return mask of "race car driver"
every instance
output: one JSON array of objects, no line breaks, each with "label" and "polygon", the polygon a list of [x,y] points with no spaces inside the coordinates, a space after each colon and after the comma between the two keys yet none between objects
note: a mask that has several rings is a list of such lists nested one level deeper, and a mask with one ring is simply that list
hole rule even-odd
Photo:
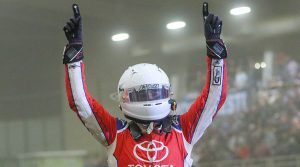
[{"label": "race car driver", "polygon": [[194,145],[201,137],[216,115],[225,101],[226,95],[226,61],[227,53],[226,48],[220,36],[222,28],[222,22],[219,17],[209,14],[208,15],[207,4],[204,4],[204,19],[205,35],[207,46],[207,54],[206,58],[207,66],[206,82],[202,92],[191,106],[188,111],[181,115],[170,115],[171,110],[176,107],[176,102],[170,98],[170,85],[168,77],[162,69],[155,65],[145,63],[132,66],[127,69],[121,77],[118,86],[118,92],[120,99],[120,108],[122,112],[128,120],[126,121],[115,117],[105,110],[103,106],[92,97],[88,91],[85,79],[83,56],[82,27],[82,19],[77,4],[72,5],[74,16],[66,24],[63,29],[65,33],[68,43],[65,47],[63,61],[65,68],[65,78],[67,95],[70,107],[78,116],[84,125],[99,142],[107,148],[109,166],[130,167],[188,167],[192,166],[191,152]]}]

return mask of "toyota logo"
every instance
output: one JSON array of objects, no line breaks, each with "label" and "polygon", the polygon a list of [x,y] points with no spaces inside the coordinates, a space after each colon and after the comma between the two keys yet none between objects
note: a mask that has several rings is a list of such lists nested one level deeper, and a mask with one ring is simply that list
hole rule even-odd
[{"label": "toyota logo", "polygon": [[[144,162],[159,162],[164,160],[168,155],[169,151],[167,147],[161,142],[154,140],[150,141],[145,141],[141,143],[135,145],[133,152],[135,157],[140,160]],[[158,153],[160,153],[160,155],[164,155],[162,157],[158,157]],[[144,155],[145,152],[147,157],[139,155],[140,154]]]}]

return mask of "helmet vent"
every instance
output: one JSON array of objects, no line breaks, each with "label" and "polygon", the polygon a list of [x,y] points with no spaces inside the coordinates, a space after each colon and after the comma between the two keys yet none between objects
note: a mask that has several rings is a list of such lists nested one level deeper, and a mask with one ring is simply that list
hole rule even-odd
[{"label": "helmet vent", "polygon": [[163,103],[157,103],[154,105],[161,105]]},{"label": "helmet vent", "polygon": [[151,106],[151,104],[144,104],[144,106]]}]

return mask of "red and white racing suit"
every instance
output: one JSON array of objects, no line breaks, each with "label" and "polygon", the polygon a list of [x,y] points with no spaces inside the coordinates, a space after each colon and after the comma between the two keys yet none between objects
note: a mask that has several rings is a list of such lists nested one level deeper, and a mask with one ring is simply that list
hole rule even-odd
[{"label": "red and white racing suit", "polygon": [[85,126],[99,142],[106,146],[108,154],[108,163],[110,167],[189,167],[192,165],[191,152],[194,145],[201,137],[216,115],[225,101],[226,95],[226,60],[218,60],[207,57],[207,80],[201,95],[197,98],[186,113],[176,116],[176,120],[172,123],[172,129],[170,133],[159,133],[154,131],[150,134],[144,134],[138,140],[134,140],[131,134],[126,121],[113,117],[100,103],[93,99],[87,89],[84,72],[84,63],[81,61],[65,65],[65,71],[66,87],[69,104],[73,111],[75,111],[82,122]]}]

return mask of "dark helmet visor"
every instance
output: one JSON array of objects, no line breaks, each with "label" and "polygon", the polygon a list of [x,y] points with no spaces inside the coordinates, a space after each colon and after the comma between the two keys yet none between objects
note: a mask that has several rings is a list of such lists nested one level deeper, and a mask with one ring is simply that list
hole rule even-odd
[{"label": "dark helmet visor", "polygon": [[153,84],[157,86],[155,86],[148,84],[147,86],[143,85],[141,86],[128,89],[129,101],[132,102],[136,102],[151,101],[164,99],[169,98],[170,94],[169,86],[165,85]]}]

